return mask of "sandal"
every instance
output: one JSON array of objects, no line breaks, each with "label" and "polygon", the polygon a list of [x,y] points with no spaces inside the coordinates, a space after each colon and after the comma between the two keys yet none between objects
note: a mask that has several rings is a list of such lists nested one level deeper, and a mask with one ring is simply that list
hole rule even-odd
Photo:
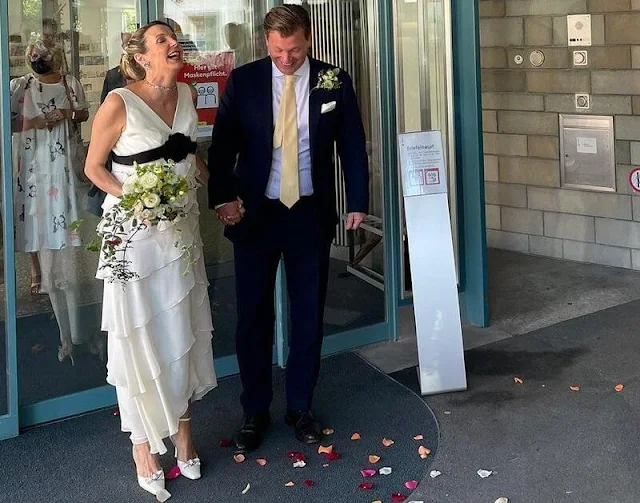
[{"label": "sandal", "polygon": [[42,295],[41,286],[41,275],[31,276],[31,284],[30,291],[32,296]]}]

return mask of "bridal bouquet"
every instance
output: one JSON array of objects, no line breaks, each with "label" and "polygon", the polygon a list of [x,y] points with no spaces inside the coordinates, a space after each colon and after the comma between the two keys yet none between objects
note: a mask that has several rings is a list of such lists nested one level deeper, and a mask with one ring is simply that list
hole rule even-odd
[{"label": "bridal bouquet", "polygon": [[[105,213],[97,229],[97,242],[93,246],[94,251],[101,251],[101,262],[100,269],[111,269],[110,282],[118,281],[124,286],[128,281],[138,278],[138,273],[129,269],[130,263],[125,254],[132,246],[133,239],[139,231],[155,225],[160,232],[177,223],[186,216],[189,210],[190,192],[199,187],[195,179],[176,174],[174,170],[175,163],[170,160],[166,163],[152,163],[142,166],[134,163],[135,173],[125,180],[122,186],[123,194],[120,201]],[[189,272],[191,246],[185,245],[179,237],[173,244],[187,254],[188,265],[185,274]],[[174,227],[179,236],[180,228]]]}]

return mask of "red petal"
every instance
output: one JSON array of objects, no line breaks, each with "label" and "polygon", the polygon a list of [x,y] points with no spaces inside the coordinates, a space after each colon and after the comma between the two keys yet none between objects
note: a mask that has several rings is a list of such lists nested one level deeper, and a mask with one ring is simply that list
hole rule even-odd
[{"label": "red petal", "polygon": [[308,487],[312,487],[314,484],[315,483],[311,480],[306,480],[302,483]]},{"label": "red petal", "polygon": [[299,452],[294,451],[290,451],[288,454],[288,457],[293,459],[296,461],[304,461],[306,460],[305,455]]},{"label": "red petal", "polygon": [[405,499],[406,501],[407,496],[401,493],[393,493],[391,496],[392,501],[395,502],[403,502]]},{"label": "red petal", "polygon": [[410,490],[414,490],[418,487],[419,483],[418,481],[412,480],[410,481],[408,481],[404,484],[406,488]]},{"label": "red petal", "polygon": [[227,439],[223,439],[221,440],[220,440],[219,444],[221,448],[226,448],[231,447],[232,443],[231,440]]},{"label": "red petal", "polygon": [[333,451],[330,453],[326,454],[326,459],[329,461],[334,461],[340,458],[340,454],[338,452],[334,451]]},{"label": "red petal", "polygon": [[169,480],[173,480],[179,477],[181,474],[180,467],[176,466],[170,470],[165,476],[165,479]]},{"label": "red petal", "polygon": [[360,489],[365,490],[371,490],[374,486],[374,484],[372,483],[361,483],[359,486]]}]

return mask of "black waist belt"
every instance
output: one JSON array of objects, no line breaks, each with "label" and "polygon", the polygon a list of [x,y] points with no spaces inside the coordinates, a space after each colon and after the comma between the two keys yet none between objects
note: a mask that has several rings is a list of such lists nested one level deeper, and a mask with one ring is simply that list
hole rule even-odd
[{"label": "black waist belt", "polygon": [[112,158],[113,162],[123,165],[132,165],[136,162],[139,164],[147,163],[161,159],[171,160],[177,163],[183,160],[190,154],[195,154],[197,149],[197,144],[188,137],[179,132],[171,135],[166,143],[159,147],[150,150],[127,156],[119,156],[112,152]]}]

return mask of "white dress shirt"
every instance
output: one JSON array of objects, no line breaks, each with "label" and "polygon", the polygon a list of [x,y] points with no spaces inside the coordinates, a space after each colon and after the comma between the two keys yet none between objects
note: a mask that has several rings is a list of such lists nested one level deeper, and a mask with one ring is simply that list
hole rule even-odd
[{"label": "white dress shirt", "polygon": [[[313,189],[311,169],[309,118],[310,70],[309,58],[306,58],[304,63],[296,72],[295,88],[297,109],[298,135],[298,163],[300,196],[308,196],[313,194]],[[271,170],[265,196],[271,199],[278,199],[280,194],[280,176],[282,164],[282,148],[273,148]],[[280,104],[285,85],[285,77],[272,62],[272,98],[274,127],[277,120],[280,108]]]}]

